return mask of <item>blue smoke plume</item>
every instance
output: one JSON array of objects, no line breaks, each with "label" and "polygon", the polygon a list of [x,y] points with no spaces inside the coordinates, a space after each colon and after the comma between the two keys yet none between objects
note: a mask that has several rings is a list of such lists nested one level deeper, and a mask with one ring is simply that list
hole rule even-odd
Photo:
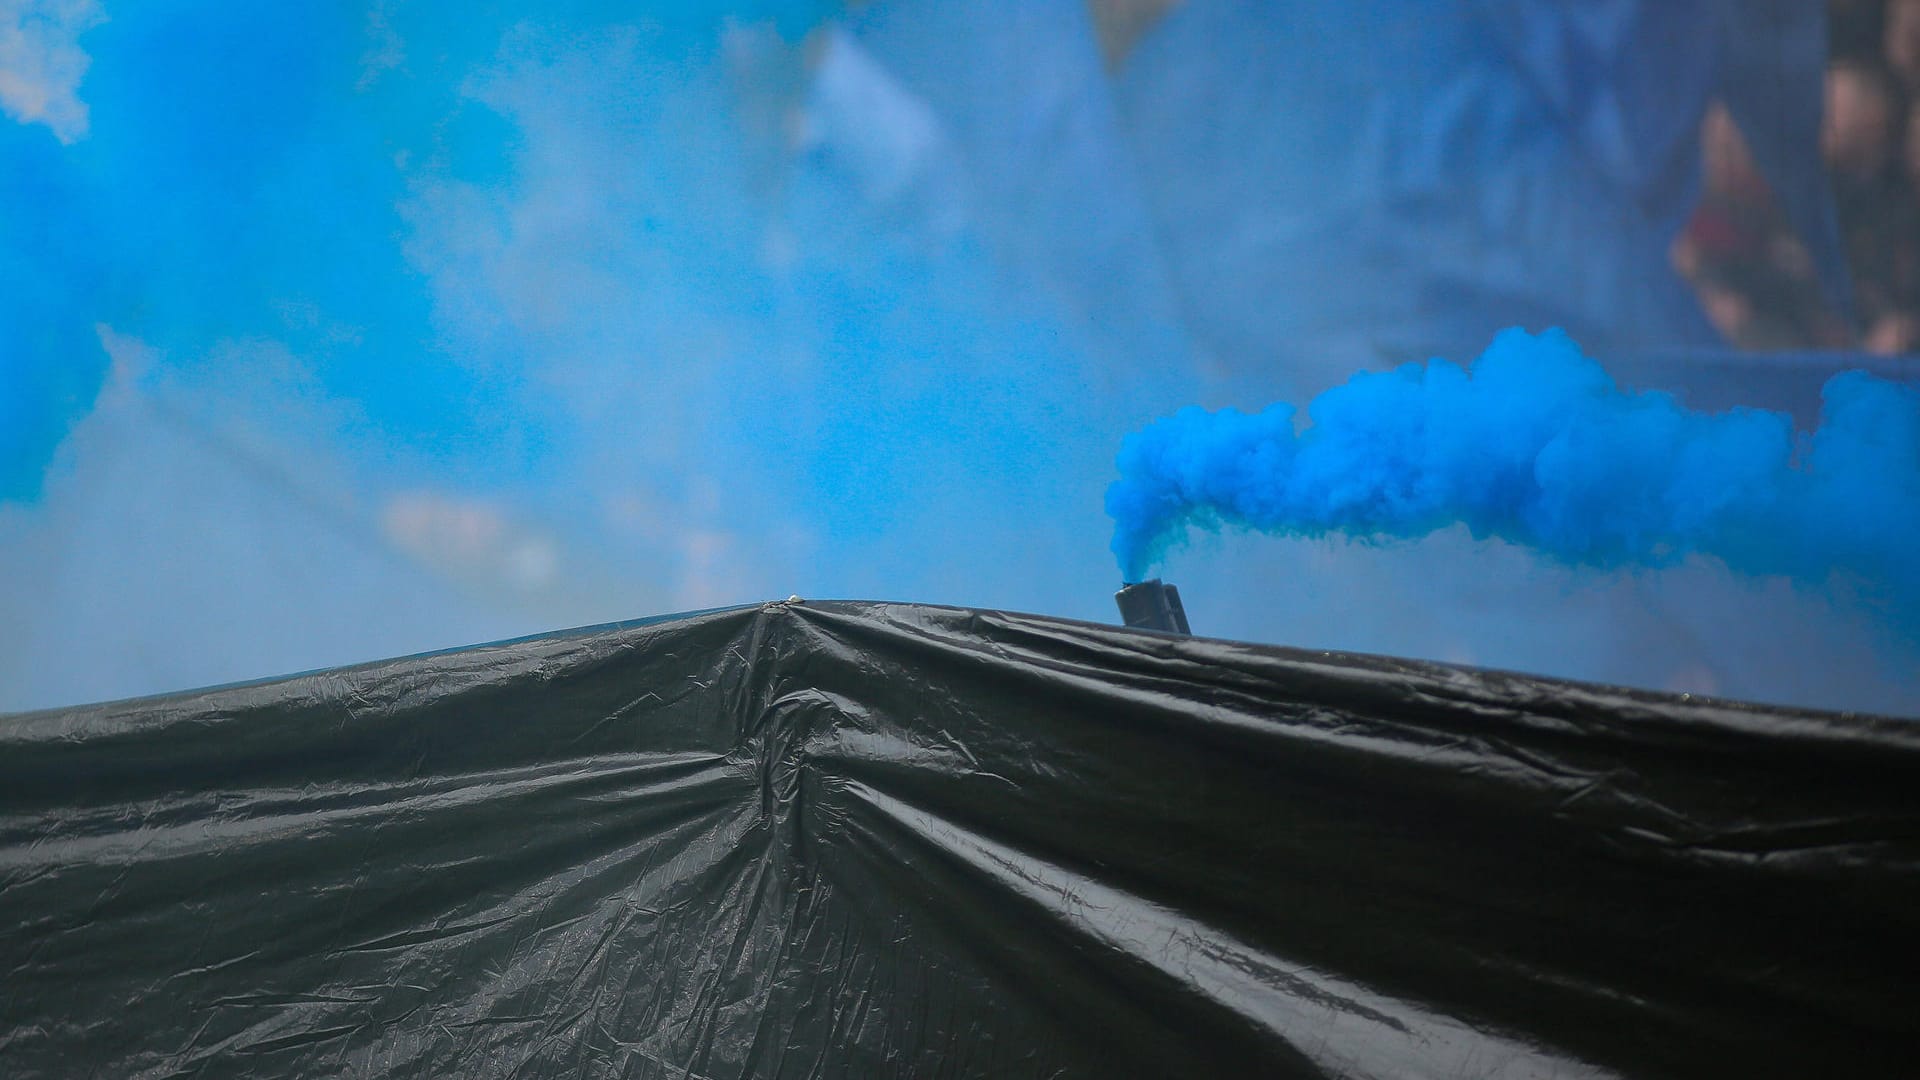
[{"label": "blue smoke plume", "polygon": [[1475,536],[1526,545],[1564,563],[1602,568],[1670,565],[1696,553],[1718,559],[1737,571],[1847,587],[1880,596],[1906,611],[1920,594],[1913,539],[1920,534],[1920,389],[1851,371],[1826,383],[1821,424],[1811,435],[1797,433],[1786,414],[1743,408],[1715,414],[1689,410],[1667,392],[1623,390],[1564,333],[1507,330],[1467,369],[1441,359],[1358,376],[1312,401],[1304,424],[1284,402],[1256,414],[1188,408],[1125,439],[1105,505],[1116,525],[1112,546],[1126,581],[1140,581],[1190,527],[1236,526],[1289,536],[1343,535],[1364,540],[1415,539],[1460,522]]}]

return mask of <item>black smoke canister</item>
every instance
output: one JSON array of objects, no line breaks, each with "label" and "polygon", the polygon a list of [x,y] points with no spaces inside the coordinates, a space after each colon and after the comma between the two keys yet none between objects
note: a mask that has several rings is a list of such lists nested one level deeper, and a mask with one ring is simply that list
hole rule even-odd
[{"label": "black smoke canister", "polygon": [[1192,634],[1177,588],[1156,578],[1125,586],[1114,595],[1124,624],[1129,627],[1153,629],[1186,635]]}]

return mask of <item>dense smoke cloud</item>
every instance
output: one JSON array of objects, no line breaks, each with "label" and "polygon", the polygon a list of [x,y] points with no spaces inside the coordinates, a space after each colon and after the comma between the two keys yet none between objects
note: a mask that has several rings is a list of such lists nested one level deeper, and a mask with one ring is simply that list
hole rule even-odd
[{"label": "dense smoke cloud", "polygon": [[1687,409],[1667,392],[1624,390],[1563,333],[1504,332],[1469,368],[1441,359],[1358,376],[1314,399],[1303,422],[1284,402],[1256,414],[1188,408],[1126,439],[1106,505],[1117,526],[1112,546],[1127,580],[1139,580],[1189,526],[1236,526],[1286,535],[1409,540],[1461,523],[1475,536],[1523,544],[1564,563],[1603,568],[1674,565],[1695,554],[1712,557],[1743,573],[1789,576],[1819,586],[1837,574],[1889,594],[1906,611],[1919,598],[1911,540],[1920,526],[1920,390],[1853,371],[1829,380],[1819,429],[1801,438],[1785,414],[1743,407],[1715,414]]}]

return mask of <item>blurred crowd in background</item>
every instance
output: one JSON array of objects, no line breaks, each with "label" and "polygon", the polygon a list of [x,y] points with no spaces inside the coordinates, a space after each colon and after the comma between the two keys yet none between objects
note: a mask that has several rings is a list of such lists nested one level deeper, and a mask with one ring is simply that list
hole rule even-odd
[{"label": "blurred crowd in background", "polygon": [[1806,247],[1791,229],[1748,150],[1746,139],[1723,106],[1710,108],[1702,135],[1706,183],[1700,205],[1674,248],[1675,265],[1691,280],[1712,322],[1737,346],[1753,349],[1860,349],[1884,355],[1920,352],[1920,0],[1828,0],[1830,53],[1821,144],[1855,291],[1851,314],[1824,300]]}]

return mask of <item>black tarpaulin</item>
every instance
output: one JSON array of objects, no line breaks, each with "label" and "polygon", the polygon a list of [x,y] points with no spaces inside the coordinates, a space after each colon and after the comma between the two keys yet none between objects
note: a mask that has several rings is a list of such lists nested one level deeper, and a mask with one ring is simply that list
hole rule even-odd
[{"label": "black tarpaulin", "polygon": [[1753,707],[1407,662],[1175,637],[1029,616],[900,605],[787,603],[610,627],[195,693],[0,719],[0,1076],[37,1077],[1222,1077],[1912,1076],[1920,1062],[1920,730],[1906,721]]}]

